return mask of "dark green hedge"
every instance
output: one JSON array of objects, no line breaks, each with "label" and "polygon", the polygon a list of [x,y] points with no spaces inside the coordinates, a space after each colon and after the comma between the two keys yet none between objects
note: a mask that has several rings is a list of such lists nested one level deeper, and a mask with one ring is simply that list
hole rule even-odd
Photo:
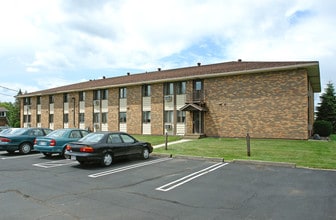
[{"label": "dark green hedge", "polygon": [[314,126],[313,124],[314,134],[318,134],[323,137],[328,137],[332,133],[333,127],[331,123],[332,122],[321,120],[317,120],[319,121],[315,121]]}]

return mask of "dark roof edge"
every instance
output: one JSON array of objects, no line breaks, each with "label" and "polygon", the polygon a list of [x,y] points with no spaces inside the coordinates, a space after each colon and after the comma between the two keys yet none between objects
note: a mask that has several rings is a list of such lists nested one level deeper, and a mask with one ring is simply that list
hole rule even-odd
[{"label": "dark roof edge", "polygon": [[[169,78],[169,81],[181,81],[181,79],[187,80],[207,78],[212,78],[224,76],[241,75],[261,72],[280,71],[285,70],[296,69],[307,68],[308,72],[308,76],[311,82],[314,92],[321,92],[320,78],[319,61],[313,61],[311,62],[275,67],[260,68],[235,71],[228,72],[214,73],[208,73],[199,75],[191,76],[187,76],[175,77]],[[71,93],[71,92],[86,91],[98,89],[111,88],[130,86],[146,84],[151,84],[156,83],[167,82],[167,78],[163,78],[165,79],[152,80],[136,82],[116,84],[117,85],[109,85],[101,86],[86,88],[82,89],[62,90],[55,92],[47,92],[46,90],[42,90],[39,92],[32,92],[27,94],[23,94],[16,97],[20,98],[25,97],[31,97],[35,96],[44,95],[58,94],[66,92]],[[138,73],[141,74],[147,74],[145,73]],[[119,75],[115,77],[120,77]]]}]

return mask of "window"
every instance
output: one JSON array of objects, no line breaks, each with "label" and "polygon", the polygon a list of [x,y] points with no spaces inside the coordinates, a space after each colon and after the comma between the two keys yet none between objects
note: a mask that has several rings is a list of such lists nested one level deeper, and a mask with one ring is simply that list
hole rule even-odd
[{"label": "window", "polygon": [[173,123],[173,111],[165,111],[165,123]]},{"label": "window", "polygon": [[85,101],[85,92],[81,91],[83,92],[79,92],[79,101]]},{"label": "window", "polygon": [[144,111],[143,114],[143,118],[142,122],[145,123],[150,123],[151,121],[151,112],[149,111]]},{"label": "window", "polygon": [[26,97],[24,100],[24,105],[31,105],[31,97]]},{"label": "window", "polygon": [[122,141],[119,135],[117,134],[113,134],[109,135],[108,139],[108,143],[114,143],[112,144],[122,143]]},{"label": "window", "polygon": [[40,105],[41,103],[41,96],[37,96],[37,100],[35,101],[37,101],[37,105]]},{"label": "window", "polygon": [[127,90],[124,86],[123,88],[120,88],[119,96],[122,100],[122,98],[126,98],[127,96]]},{"label": "window", "polygon": [[124,143],[135,143],[136,140],[134,139],[130,136],[126,134],[122,134],[120,135]]},{"label": "window", "polygon": [[6,117],[6,112],[0,112],[0,117]]},{"label": "window", "polygon": [[66,103],[68,102],[69,98],[69,94],[68,93],[64,93],[63,96],[63,102]]},{"label": "window", "polygon": [[29,123],[31,122],[31,115],[24,115],[24,122]]},{"label": "window", "polygon": [[49,104],[55,103],[54,102],[54,95],[49,95]]},{"label": "window", "polygon": [[85,121],[85,114],[83,113],[79,113],[79,121],[80,123],[84,123]]},{"label": "window", "polygon": [[105,112],[103,113],[102,114],[102,123],[107,123],[107,113]]},{"label": "window", "polygon": [[70,135],[70,138],[81,138],[82,136],[79,130],[74,130],[70,133],[69,137]]},{"label": "window", "polygon": [[41,123],[41,114],[37,114],[37,115],[36,119],[37,123]]},{"label": "window", "polygon": [[186,82],[184,81],[182,82],[178,82],[177,85],[177,94],[186,94]]},{"label": "window", "polygon": [[49,114],[49,123],[53,123],[54,121],[54,115],[53,114]]},{"label": "window", "polygon": [[101,113],[94,113],[93,118],[93,122],[95,123],[99,123],[100,121],[100,116],[99,118],[100,114]]},{"label": "window", "polygon": [[63,115],[63,123],[68,123],[69,119],[68,114],[67,113]]},{"label": "window", "polygon": [[101,93],[101,99],[106,100],[108,99],[108,90],[106,89],[104,89],[100,91]]},{"label": "window", "polygon": [[143,97],[147,97],[151,96],[151,86],[149,85],[143,85],[142,89],[142,93]]},{"label": "window", "polygon": [[127,119],[126,117],[126,115],[127,117],[126,112],[120,112],[119,115],[119,122],[122,123],[126,123]]},{"label": "window", "polygon": [[203,89],[202,86],[203,88],[203,84],[201,80],[196,80],[198,81],[194,81],[194,89],[195,91],[199,91]]},{"label": "window", "polygon": [[185,111],[177,111],[177,123],[185,123],[186,113]]},{"label": "window", "polygon": [[174,84],[172,83],[165,83],[164,90],[164,94],[167,95],[173,95],[174,93]]},{"label": "window", "polygon": [[100,100],[100,90],[94,90],[93,93],[93,100]]}]

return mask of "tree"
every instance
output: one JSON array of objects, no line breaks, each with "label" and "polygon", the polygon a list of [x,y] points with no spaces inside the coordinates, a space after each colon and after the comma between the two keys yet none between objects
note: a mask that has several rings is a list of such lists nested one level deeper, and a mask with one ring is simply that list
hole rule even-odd
[{"label": "tree", "polygon": [[[0,103],[0,105],[8,110],[7,115],[8,125],[11,127],[20,127],[20,102],[18,98],[17,97],[14,103],[8,102],[6,102]],[[21,89],[18,94],[19,96],[21,93]]]},{"label": "tree", "polygon": [[332,124],[334,133],[336,130],[336,101],[335,90],[333,85],[330,81],[327,85],[327,88],[325,89],[325,93],[323,93],[320,97],[321,103],[318,104],[321,105],[317,107],[317,116],[316,121],[321,120],[328,121]]}]

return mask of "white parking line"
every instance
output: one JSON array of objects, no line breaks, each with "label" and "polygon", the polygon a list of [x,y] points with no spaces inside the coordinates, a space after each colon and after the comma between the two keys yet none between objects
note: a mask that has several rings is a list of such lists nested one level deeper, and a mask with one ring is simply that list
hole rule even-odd
[{"label": "white parking line", "polygon": [[88,177],[95,178],[104,176],[116,173],[121,172],[132,169],[149,165],[162,162],[173,159],[171,158],[161,158],[163,159],[158,159],[146,162],[141,163],[128,166],[106,171],[94,174],[88,175]]},{"label": "white parking line", "polygon": [[156,190],[163,191],[165,192],[173,189],[190,181],[201,176],[211,172],[224,166],[228,164],[229,163],[218,163],[211,166],[199,171],[193,173],[179,179],[164,185],[160,187],[156,188]]},{"label": "white parking line", "polygon": [[70,165],[78,163],[77,161],[66,160],[62,160],[60,161],[54,161],[42,163],[33,164],[33,166],[41,167],[42,168],[50,168],[63,166]]},{"label": "white parking line", "polygon": [[28,154],[30,155],[26,155],[14,156],[4,157],[0,158],[3,160],[16,159],[27,157],[41,156],[41,154]]}]

